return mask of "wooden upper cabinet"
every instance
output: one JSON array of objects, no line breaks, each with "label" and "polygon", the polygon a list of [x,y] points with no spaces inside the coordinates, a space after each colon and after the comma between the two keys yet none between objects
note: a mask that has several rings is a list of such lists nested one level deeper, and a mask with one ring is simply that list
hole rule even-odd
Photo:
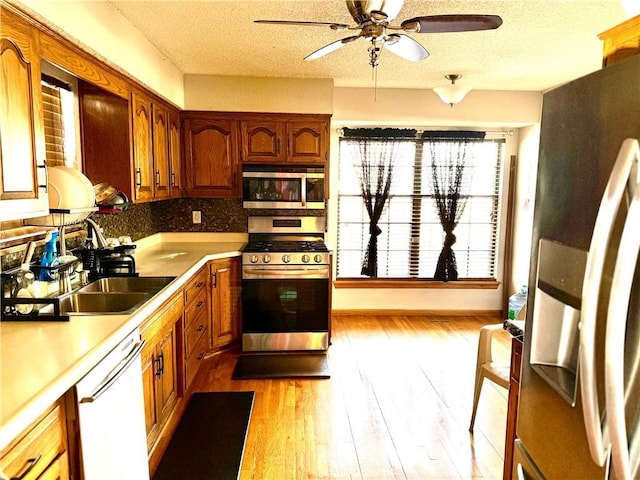
[{"label": "wooden upper cabinet", "polygon": [[287,140],[289,161],[299,163],[305,163],[310,164],[327,162],[328,122],[315,122],[293,121],[287,123]]},{"label": "wooden upper cabinet", "polygon": [[285,127],[284,123],[277,121],[246,120],[241,122],[242,136],[242,140],[243,162],[278,163],[284,161],[286,157],[286,141],[284,135]]},{"label": "wooden upper cabinet", "polygon": [[328,162],[329,138],[328,132],[330,121],[330,115],[248,114],[241,122],[242,163],[257,163],[284,164],[288,163],[307,164],[324,164]]},{"label": "wooden upper cabinet", "polygon": [[598,35],[603,42],[603,67],[610,65],[616,62],[632,56],[640,54],[640,15],[637,15],[614,27]]},{"label": "wooden upper cabinet", "polygon": [[137,201],[154,199],[153,145],[152,128],[153,123],[151,107],[151,100],[142,94],[137,92],[132,92],[131,108],[132,114],[133,151],[134,165],[134,193],[136,202]]},{"label": "wooden upper cabinet", "polygon": [[153,147],[154,199],[160,199],[168,198],[170,195],[170,175],[169,152],[169,113],[167,109],[157,104],[152,104],[153,120],[153,137],[152,135]]},{"label": "wooden upper cabinet", "polygon": [[191,197],[209,198],[240,197],[238,150],[239,128],[238,121],[232,120],[211,118],[203,114],[200,118],[186,117],[184,121],[184,139],[186,183],[186,196]]},{"label": "wooden upper cabinet", "polygon": [[37,32],[12,14],[2,8],[0,20],[0,74],[1,78],[0,109],[0,221],[11,220],[42,215],[48,213],[48,199],[46,179],[44,128],[43,117],[39,44]]},{"label": "wooden upper cabinet", "polygon": [[177,110],[170,110],[169,113],[169,174],[170,198],[180,198],[182,195],[182,172],[181,149],[181,130],[179,114]]}]

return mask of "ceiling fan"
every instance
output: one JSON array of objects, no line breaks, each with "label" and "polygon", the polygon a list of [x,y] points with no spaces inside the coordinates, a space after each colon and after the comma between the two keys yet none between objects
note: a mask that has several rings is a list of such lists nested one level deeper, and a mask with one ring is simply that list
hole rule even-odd
[{"label": "ceiling fan", "polygon": [[409,36],[398,32],[403,31],[413,33],[438,33],[474,31],[496,29],[502,24],[502,17],[495,15],[462,14],[421,16],[405,20],[396,26],[390,23],[397,15],[403,6],[404,0],[346,0],[347,8],[356,25],[327,22],[281,20],[254,20],[255,23],[268,24],[314,26],[327,26],[334,30],[360,30],[357,35],[349,36],[328,44],[305,57],[304,60],[314,60],[334,51],[346,44],[351,43],[360,38],[364,38],[371,43],[368,49],[369,63],[373,68],[377,67],[383,47],[402,58],[412,61],[419,61],[428,57],[429,53],[422,45]]}]

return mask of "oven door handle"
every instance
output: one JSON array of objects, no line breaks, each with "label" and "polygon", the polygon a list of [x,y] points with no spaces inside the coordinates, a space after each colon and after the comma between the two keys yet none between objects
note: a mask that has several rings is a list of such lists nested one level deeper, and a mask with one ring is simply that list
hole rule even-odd
[{"label": "oven door handle", "polygon": [[293,268],[289,267],[279,267],[259,268],[251,267],[243,269],[243,278],[247,279],[256,278],[255,279],[273,277],[300,277],[312,275],[318,278],[328,278],[329,272],[328,266],[314,266],[312,267],[297,267]]}]

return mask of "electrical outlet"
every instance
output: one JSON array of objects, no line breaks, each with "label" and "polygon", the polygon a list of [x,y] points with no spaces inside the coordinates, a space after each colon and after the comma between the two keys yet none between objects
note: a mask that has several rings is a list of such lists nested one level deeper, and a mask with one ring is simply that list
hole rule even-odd
[{"label": "electrical outlet", "polygon": [[193,224],[200,224],[201,222],[201,211],[192,211],[192,218]]}]

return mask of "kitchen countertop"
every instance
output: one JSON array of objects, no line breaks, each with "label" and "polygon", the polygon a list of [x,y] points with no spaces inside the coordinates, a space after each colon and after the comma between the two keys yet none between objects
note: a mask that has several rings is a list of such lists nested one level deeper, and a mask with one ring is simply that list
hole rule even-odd
[{"label": "kitchen countertop", "polygon": [[516,320],[506,319],[503,324],[503,328],[508,332],[515,338],[523,342],[524,337],[525,325],[525,320]]},{"label": "kitchen countertop", "polygon": [[160,233],[136,242],[135,258],[137,271],[140,276],[177,276],[174,280],[132,315],[71,316],[70,321],[16,322],[1,322],[0,328],[0,450],[4,447],[52,403],[69,389],[79,380],[128,334],[136,328],[161,305],[184,286],[188,279],[210,260],[241,255],[241,251],[247,240],[247,235],[243,233]]}]

